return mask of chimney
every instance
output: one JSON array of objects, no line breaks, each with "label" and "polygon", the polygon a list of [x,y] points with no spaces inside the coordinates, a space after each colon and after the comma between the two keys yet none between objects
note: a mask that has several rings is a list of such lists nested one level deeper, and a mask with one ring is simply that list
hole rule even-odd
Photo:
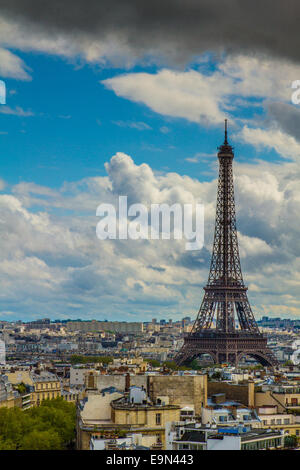
[{"label": "chimney", "polygon": [[125,392],[129,392],[130,386],[130,375],[128,372],[125,377]]}]

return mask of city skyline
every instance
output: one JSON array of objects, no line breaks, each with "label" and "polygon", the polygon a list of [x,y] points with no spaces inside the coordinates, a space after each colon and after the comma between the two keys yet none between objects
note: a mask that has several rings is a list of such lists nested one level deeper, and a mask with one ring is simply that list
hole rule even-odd
[{"label": "city skyline", "polygon": [[[234,169],[239,240],[242,268],[256,319],[266,316],[298,319],[300,312],[299,201],[300,107],[292,101],[292,83],[300,78],[296,47],[270,46],[259,36],[246,40],[241,32],[230,39],[213,14],[225,44],[212,36],[209,27],[191,41],[194,30],[185,28],[176,36],[172,26],[154,37],[148,34],[156,20],[141,9],[139,26],[134,28],[129,16],[126,30],[117,13],[114,26],[108,22],[104,37],[97,31],[90,12],[85,12],[85,26],[77,17],[75,8],[70,24],[54,21],[52,6],[47,5],[48,18],[38,25],[33,12],[16,1],[0,9],[0,79],[5,81],[7,90],[6,105],[0,105],[0,234],[2,246],[0,264],[0,319],[30,321],[41,317],[148,321],[153,317],[178,319],[187,316],[195,318],[207,279],[213,234],[217,186],[217,147],[222,143],[224,117],[229,120],[229,138],[235,149]],[[131,203],[203,203],[205,208],[205,242],[204,249],[190,253],[185,251],[183,240],[98,240],[96,236],[96,209],[100,203],[114,203],[119,195],[127,195]],[[274,1],[274,18],[270,19],[269,37],[274,38],[277,15]],[[235,3],[229,1],[224,20],[228,22]],[[145,35],[141,45],[134,37],[134,32],[141,32],[142,24]],[[175,25],[181,13],[175,9],[172,16]],[[245,18],[243,24],[247,32],[252,25]],[[161,5],[161,25],[167,22]],[[295,24],[291,22],[290,30],[293,37]],[[121,31],[111,39],[119,25]]]}]

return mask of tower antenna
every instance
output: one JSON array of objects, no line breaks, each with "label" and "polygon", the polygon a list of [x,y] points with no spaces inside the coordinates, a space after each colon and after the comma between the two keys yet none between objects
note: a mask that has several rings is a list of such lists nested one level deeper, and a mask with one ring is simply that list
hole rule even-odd
[{"label": "tower antenna", "polygon": [[225,119],[225,135],[224,144],[226,145],[228,144],[227,135],[227,119]]}]

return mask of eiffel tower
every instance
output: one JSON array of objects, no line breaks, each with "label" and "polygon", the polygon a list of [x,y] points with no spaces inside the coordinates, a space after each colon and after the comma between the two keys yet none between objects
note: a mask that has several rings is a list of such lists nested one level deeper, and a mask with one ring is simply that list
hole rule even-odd
[{"label": "eiffel tower", "polygon": [[259,330],[252,311],[247,295],[247,288],[244,283],[241,268],[237,235],[232,164],[234,156],[233,149],[227,139],[227,120],[225,120],[225,137],[223,145],[218,148],[219,172],[217,198],[215,231],[210,270],[207,284],[204,288],[205,294],[196,319],[190,333],[184,336],[184,343],[175,360],[178,365],[187,363],[202,354],[209,354],[216,364],[227,363],[236,366],[241,358],[247,354],[263,365],[272,367],[277,365],[277,360],[267,345],[267,339]]}]

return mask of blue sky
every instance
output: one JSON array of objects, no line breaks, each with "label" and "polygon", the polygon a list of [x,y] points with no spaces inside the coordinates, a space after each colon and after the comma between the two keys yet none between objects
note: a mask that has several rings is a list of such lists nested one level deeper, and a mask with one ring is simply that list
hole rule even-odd
[{"label": "blue sky", "polygon": [[[132,44],[106,42],[96,37],[92,42],[75,42],[67,35],[51,37],[47,31],[31,30],[26,24],[0,16],[5,37],[0,35],[0,79],[5,81],[7,89],[6,105],[0,105],[0,234],[3,246],[0,262],[0,320],[27,320],[43,317],[58,318],[109,319],[133,321],[144,319],[195,317],[202,298],[202,288],[207,280],[214,221],[217,169],[216,151],[223,139],[224,117],[229,119],[229,139],[235,149],[235,178],[239,236],[243,272],[255,314],[296,318],[300,315],[299,158],[300,152],[299,107],[291,102],[291,83],[300,77],[300,66],[289,57],[233,50],[215,54],[214,48],[200,51],[184,61],[149,58],[145,50],[137,53]],[[115,202],[118,195],[126,194],[132,201],[146,204],[200,201],[205,205],[205,245],[202,250],[190,253],[184,250],[184,243],[156,241],[99,241],[96,236],[96,207],[103,202]]]},{"label": "blue sky", "polygon": [[[75,181],[83,177],[105,174],[104,163],[119,150],[134,156],[135,163],[147,162],[157,171],[176,171],[191,176],[195,176],[195,166],[185,160],[198,154],[215,153],[223,138],[223,122],[213,126],[200,125],[185,119],[160,115],[154,112],[142,103],[136,103],[124,98],[116,96],[114,92],[106,88],[100,81],[126,73],[123,69],[107,68],[88,64],[78,66],[56,57],[31,53],[18,53],[30,71],[31,81],[18,81],[11,79],[5,79],[7,90],[7,106],[14,109],[19,106],[26,113],[33,114],[25,117],[5,114],[0,115],[1,133],[1,143],[3,155],[0,168],[2,176],[8,183],[15,184],[21,181],[34,181],[52,187],[58,187],[65,181]],[[267,160],[279,159],[275,152],[258,152],[251,146],[239,143],[239,159],[263,158]],[[253,115],[253,107],[235,110],[233,116],[247,119]],[[150,74],[155,74],[160,70],[154,66],[145,68],[135,67],[129,73],[140,73],[144,71]],[[199,180],[207,179],[201,158],[197,168]],[[211,74],[215,65],[213,61],[209,68],[207,63],[203,64],[204,74]],[[187,70],[191,70],[194,64],[190,64]],[[200,68],[194,65],[194,69]],[[262,111],[255,109],[257,113]]]}]

